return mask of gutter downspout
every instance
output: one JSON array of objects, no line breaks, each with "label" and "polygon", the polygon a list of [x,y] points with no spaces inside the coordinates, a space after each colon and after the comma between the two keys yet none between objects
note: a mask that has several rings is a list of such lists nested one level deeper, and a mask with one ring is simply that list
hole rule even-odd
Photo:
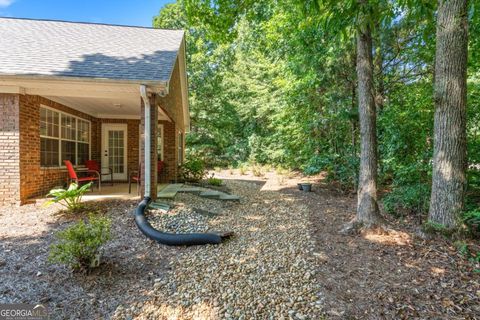
[{"label": "gutter downspout", "polygon": [[143,100],[144,104],[145,119],[144,134],[144,165],[145,169],[144,176],[145,184],[144,197],[150,198],[151,186],[151,109],[150,102],[147,95],[147,89],[146,85],[140,85],[140,94]]}]

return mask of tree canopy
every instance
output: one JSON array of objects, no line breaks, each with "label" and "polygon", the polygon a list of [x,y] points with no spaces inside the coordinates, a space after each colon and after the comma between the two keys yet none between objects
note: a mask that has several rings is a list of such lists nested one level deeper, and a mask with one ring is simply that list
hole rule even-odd
[{"label": "tree canopy", "polygon": [[[372,27],[374,75],[374,90],[377,118],[378,160],[379,183],[382,189],[389,191],[383,199],[386,211],[398,214],[406,211],[424,214],[428,211],[432,173],[434,102],[433,91],[436,18],[436,4],[427,0],[369,1],[367,6],[359,7],[359,1],[333,1],[325,0],[295,1],[182,0],[165,6],[153,20],[154,27],[179,28],[187,30],[188,72],[193,131],[187,138],[189,154],[206,160],[209,165],[218,166],[248,162],[286,167],[312,174],[324,171],[345,190],[355,190],[358,182],[359,152],[359,125],[356,64],[357,57],[355,33],[360,10],[368,11],[367,23]],[[469,41],[467,120],[468,162],[470,166],[480,164],[480,58],[480,20],[473,1],[468,9]],[[477,169],[468,171],[468,190],[474,193],[480,186],[480,176]]]}]

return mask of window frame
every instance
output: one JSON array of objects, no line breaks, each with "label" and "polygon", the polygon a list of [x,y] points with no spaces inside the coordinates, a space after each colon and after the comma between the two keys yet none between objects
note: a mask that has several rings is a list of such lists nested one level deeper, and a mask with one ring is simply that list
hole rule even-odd
[{"label": "window frame", "polygon": [[[164,125],[160,123],[158,124],[157,139],[157,158],[160,157],[159,161],[160,160],[163,161],[165,160],[164,153],[164,146],[165,142],[164,135]],[[159,151],[158,144],[158,138],[161,138],[161,147]]]},{"label": "window frame", "polygon": [[178,135],[178,166],[181,166],[184,162],[184,152],[185,136],[183,132],[179,130]]},{"label": "window frame", "polygon": [[[62,141],[75,142],[75,167],[83,166],[78,163],[78,144],[88,144],[88,159],[91,160],[91,152],[92,136],[91,138],[92,125],[91,121],[87,119],[68,113],[42,104],[40,105],[39,120],[39,133],[40,133],[41,113],[41,108],[55,112],[58,114],[58,118],[59,136],[55,137],[40,134],[40,138],[55,140],[58,142],[58,165],[52,166],[45,166],[40,161],[40,169],[57,169],[63,167],[62,160]],[[75,119],[75,140],[67,139],[62,138],[62,116],[70,117]],[[88,130],[88,142],[79,141],[78,135],[79,125],[78,127],[79,120],[89,123]]]}]

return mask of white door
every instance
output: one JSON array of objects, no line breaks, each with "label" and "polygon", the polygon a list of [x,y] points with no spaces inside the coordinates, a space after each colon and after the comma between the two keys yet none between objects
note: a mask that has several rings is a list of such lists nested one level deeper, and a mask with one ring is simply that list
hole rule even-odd
[{"label": "white door", "polygon": [[[127,128],[127,124],[102,124],[102,168],[111,168],[113,172],[113,180],[127,180]],[[110,180],[110,176],[104,175],[103,180]]]}]

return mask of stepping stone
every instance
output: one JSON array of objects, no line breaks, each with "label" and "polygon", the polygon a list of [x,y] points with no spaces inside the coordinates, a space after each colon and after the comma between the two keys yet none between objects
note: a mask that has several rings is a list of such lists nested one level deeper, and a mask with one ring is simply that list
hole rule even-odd
[{"label": "stepping stone", "polygon": [[169,211],[170,209],[170,205],[165,203],[157,202],[153,202],[149,204],[149,208],[157,209],[165,211]]},{"label": "stepping stone", "polygon": [[199,193],[204,191],[205,190],[197,187],[184,187],[179,190],[178,191],[178,192],[183,193]]},{"label": "stepping stone", "polygon": [[183,187],[183,184],[170,184],[168,185],[157,193],[157,197],[163,199],[173,199],[178,191]]},{"label": "stepping stone", "polygon": [[193,208],[193,211],[202,215],[210,217],[214,217],[220,215],[219,213],[206,210],[205,210],[198,208]]},{"label": "stepping stone", "polygon": [[240,197],[235,195],[225,194],[221,194],[223,195],[220,195],[219,199],[225,201],[240,201]]},{"label": "stepping stone", "polygon": [[221,193],[216,191],[203,191],[205,192],[201,192],[199,195],[202,197],[214,199],[218,199],[221,195]]}]

